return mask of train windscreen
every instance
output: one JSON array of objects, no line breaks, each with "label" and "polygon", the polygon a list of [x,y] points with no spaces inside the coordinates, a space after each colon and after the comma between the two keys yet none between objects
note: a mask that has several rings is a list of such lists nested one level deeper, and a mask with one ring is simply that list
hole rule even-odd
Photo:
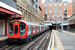
[{"label": "train windscreen", "polygon": [[20,35],[24,35],[25,33],[25,23],[20,22]]},{"label": "train windscreen", "polygon": [[9,34],[12,35],[13,35],[13,23],[9,23]]}]

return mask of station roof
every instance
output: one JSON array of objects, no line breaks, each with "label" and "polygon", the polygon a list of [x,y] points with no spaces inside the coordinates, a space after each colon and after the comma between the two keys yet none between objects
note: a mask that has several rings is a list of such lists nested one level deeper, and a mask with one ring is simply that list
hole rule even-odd
[{"label": "station roof", "polygon": [[54,24],[59,24],[60,26],[63,22],[63,25],[68,25],[68,21],[44,21],[44,24],[50,26]]}]

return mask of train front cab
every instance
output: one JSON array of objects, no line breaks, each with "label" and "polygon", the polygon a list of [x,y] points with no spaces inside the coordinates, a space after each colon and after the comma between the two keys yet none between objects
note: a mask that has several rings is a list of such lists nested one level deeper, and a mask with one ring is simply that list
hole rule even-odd
[{"label": "train front cab", "polygon": [[24,40],[27,36],[27,29],[26,25],[27,27],[26,23],[19,21],[11,21],[9,24],[9,29],[8,38],[9,36],[8,41],[20,41]]}]

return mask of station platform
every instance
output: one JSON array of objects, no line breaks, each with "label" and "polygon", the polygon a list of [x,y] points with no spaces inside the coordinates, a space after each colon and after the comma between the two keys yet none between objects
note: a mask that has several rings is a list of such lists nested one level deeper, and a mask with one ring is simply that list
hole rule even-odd
[{"label": "station platform", "polygon": [[0,41],[6,40],[8,37],[9,36],[1,36],[0,34]]},{"label": "station platform", "polygon": [[50,36],[50,41],[52,42],[48,43],[51,45],[49,45],[47,50],[75,50],[75,34],[71,32],[67,31],[65,31],[61,32],[57,30],[53,30],[52,33],[51,38]]}]

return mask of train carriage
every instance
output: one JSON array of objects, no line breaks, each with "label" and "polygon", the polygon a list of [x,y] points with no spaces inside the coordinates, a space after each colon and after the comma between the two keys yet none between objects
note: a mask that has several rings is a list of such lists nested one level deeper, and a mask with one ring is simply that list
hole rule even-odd
[{"label": "train carriage", "polygon": [[[34,36],[39,34],[48,29],[48,26],[42,25],[37,24],[25,21],[21,20],[12,20],[14,21],[10,21],[9,24],[9,30],[8,37],[8,41],[11,42],[15,40],[18,41],[22,41],[22,42],[26,40],[27,39],[32,38]],[[46,30],[46,28],[47,28],[47,29]]]}]

